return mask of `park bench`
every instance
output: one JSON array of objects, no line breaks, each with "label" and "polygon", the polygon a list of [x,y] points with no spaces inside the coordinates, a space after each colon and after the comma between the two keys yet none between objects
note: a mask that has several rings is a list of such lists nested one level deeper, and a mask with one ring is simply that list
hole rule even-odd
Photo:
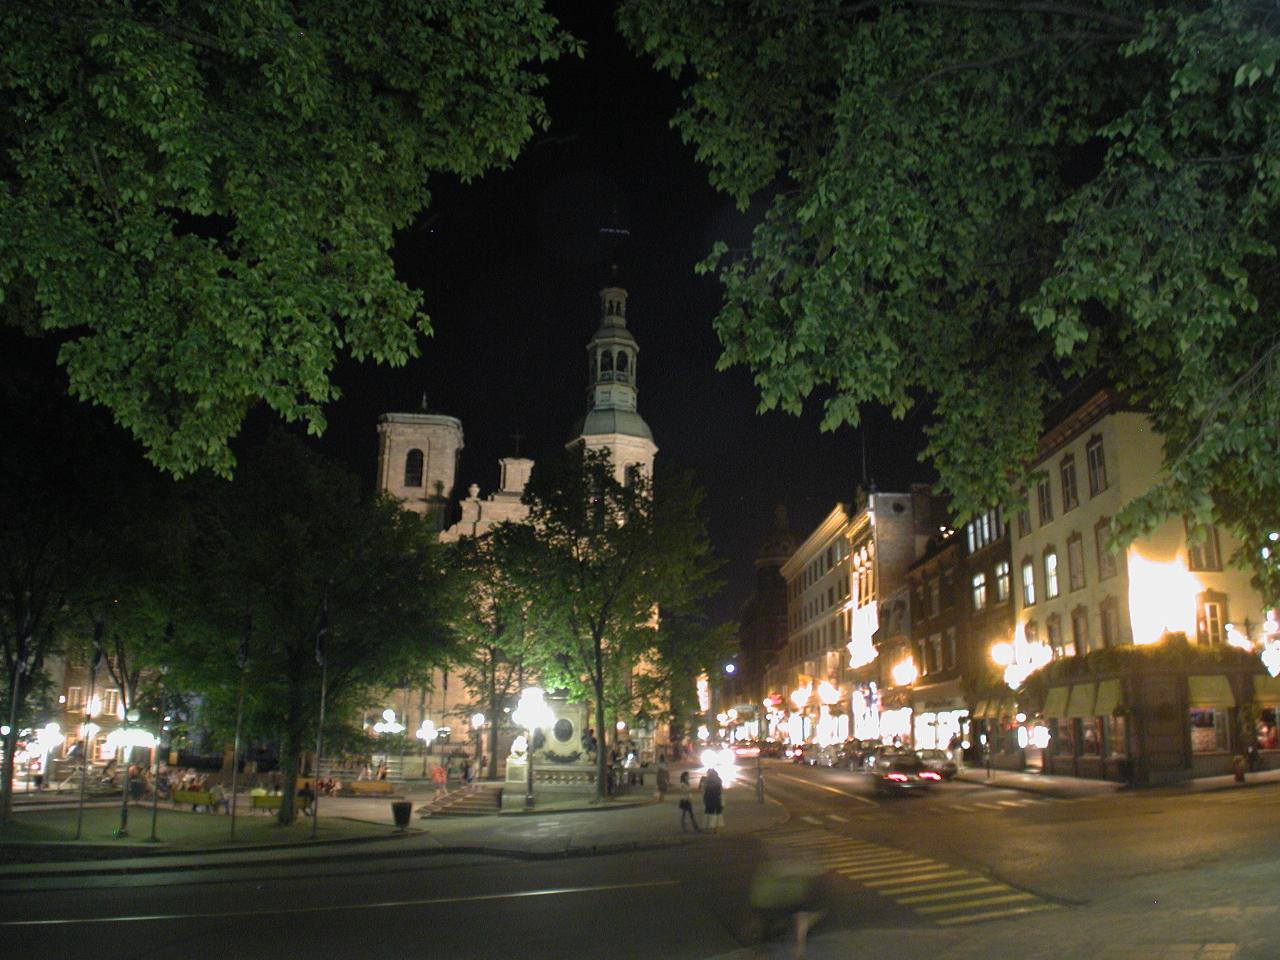
[{"label": "park bench", "polygon": [[190,804],[194,807],[203,807],[210,812],[215,811],[215,797],[213,793],[208,791],[174,790],[171,799],[175,805]]},{"label": "park bench", "polygon": [[384,796],[393,794],[393,784],[385,780],[356,780],[343,785],[341,792],[349,795],[360,796]]},{"label": "park bench", "polygon": [[253,795],[251,798],[251,804],[252,810],[275,811],[279,810],[284,796],[280,794],[269,794],[267,795]]}]

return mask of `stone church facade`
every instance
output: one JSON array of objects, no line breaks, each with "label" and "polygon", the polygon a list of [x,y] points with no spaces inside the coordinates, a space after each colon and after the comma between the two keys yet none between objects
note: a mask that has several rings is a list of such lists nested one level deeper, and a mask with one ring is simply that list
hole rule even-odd
[{"label": "stone church facade", "polygon": [[[500,488],[485,497],[473,482],[463,498],[456,491],[458,461],[465,442],[461,420],[438,413],[392,413],[379,417],[378,488],[410,509],[431,517],[443,543],[456,542],[464,538],[482,536],[500,522],[524,522],[529,512],[521,500],[534,466],[532,459],[513,457],[500,459]],[[626,324],[627,290],[614,284],[600,290],[600,325],[586,345],[588,364],[588,410],[575,426],[567,448],[580,444],[589,450],[608,450],[620,482],[637,475],[651,478],[657,449],[651,430],[638,411],[638,344]],[[437,671],[429,691],[392,691],[389,702],[406,705],[402,722],[413,732],[428,718],[437,729],[449,729],[448,747],[461,749],[473,740],[469,719],[481,698],[443,671]],[[653,730],[638,731],[642,745],[652,750]],[[502,738],[502,750],[510,741],[510,735]],[[456,496],[459,509],[452,508]]]}]

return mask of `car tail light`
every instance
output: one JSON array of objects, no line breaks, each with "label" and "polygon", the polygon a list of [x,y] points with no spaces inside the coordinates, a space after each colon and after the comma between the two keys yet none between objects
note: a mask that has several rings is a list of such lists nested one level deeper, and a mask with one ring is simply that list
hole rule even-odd
[{"label": "car tail light", "polygon": [[894,772],[886,775],[886,779],[898,782],[905,782],[909,779],[905,774]]},{"label": "car tail light", "polygon": [[924,771],[920,773],[920,777],[923,779],[938,781],[942,778],[938,773],[931,771]]}]

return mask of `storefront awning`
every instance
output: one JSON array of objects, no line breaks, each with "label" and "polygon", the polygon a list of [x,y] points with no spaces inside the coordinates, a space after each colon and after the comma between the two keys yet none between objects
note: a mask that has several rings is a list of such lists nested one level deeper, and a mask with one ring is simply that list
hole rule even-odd
[{"label": "storefront awning", "polygon": [[1046,719],[1063,719],[1068,718],[1067,707],[1069,687],[1065,686],[1049,687],[1042,713]]},{"label": "storefront awning", "polygon": [[1123,691],[1119,677],[1100,681],[1097,690],[1097,695],[1094,710],[1096,716],[1110,716],[1123,705]]},{"label": "storefront awning", "polygon": [[1255,675],[1253,679],[1255,695],[1254,699],[1258,704],[1266,706],[1280,705],[1280,677],[1273,677],[1265,675]]},{"label": "storefront awning", "polygon": [[1189,706],[1196,707],[1224,708],[1236,706],[1236,701],[1228,679],[1225,675],[1194,675],[1188,677]]},{"label": "storefront awning", "polygon": [[1075,684],[1071,688],[1066,715],[1070,718],[1090,718],[1096,715],[1094,706],[1096,698],[1096,687],[1094,683],[1088,682]]},{"label": "storefront awning", "polygon": [[985,700],[979,701],[973,712],[972,716],[976,719],[985,719],[988,715],[988,708],[989,702]]}]

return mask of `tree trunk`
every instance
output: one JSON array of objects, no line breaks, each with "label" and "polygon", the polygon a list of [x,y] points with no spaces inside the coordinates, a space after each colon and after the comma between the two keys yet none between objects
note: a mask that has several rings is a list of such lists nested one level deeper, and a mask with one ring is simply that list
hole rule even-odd
[{"label": "tree trunk", "polygon": [[607,798],[608,792],[607,778],[610,774],[606,763],[608,744],[605,727],[605,711],[604,694],[605,680],[603,670],[603,638],[597,635],[593,640],[594,674],[592,679],[595,696],[595,714],[597,734],[597,800],[602,802]]},{"label": "tree trunk", "polygon": [[20,707],[26,695],[26,686],[22,680],[22,674],[18,673],[11,683],[10,688],[11,699],[9,717],[4,720],[9,727],[9,734],[3,738],[4,750],[3,762],[0,769],[0,823],[8,824],[12,818],[15,765],[14,757],[18,735],[18,719],[21,715]]},{"label": "tree trunk", "polygon": [[295,723],[291,722],[285,726],[280,760],[283,783],[282,787],[283,795],[278,814],[278,823],[284,827],[294,823],[296,812],[296,801],[299,760],[301,752],[301,734]]}]

